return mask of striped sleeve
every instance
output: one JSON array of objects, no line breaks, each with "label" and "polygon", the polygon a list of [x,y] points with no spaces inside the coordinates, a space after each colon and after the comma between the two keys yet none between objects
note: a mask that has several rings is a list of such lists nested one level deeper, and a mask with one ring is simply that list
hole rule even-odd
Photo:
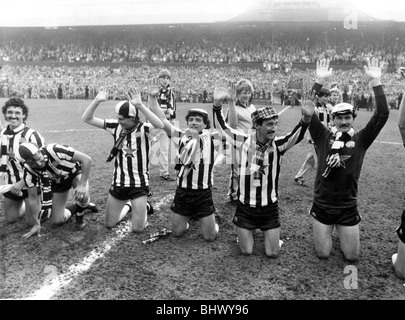
[{"label": "striped sleeve", "polygon": [[309,126],[309,122],[308,124],[305,123],[301,120],[297,125],[291,132],[284,136],[278,137],[275,140],[276,145],[281,154],[282,155],[296,144],[300,142],[303,138]]},{"label": "striped sleeve", "polygon": [[71,162],[74,155],[75,150],[71,147],[63,145],[57,144],[49,144],[46,149],[51,157],[55,160],[59,162],[65,160],[63,161]]},{"label": "striped sleeve", "polygon": [[226,141],[231,144],[235,146],[236,148],[240,148],[244,142],[248,138],[248,134],[243,133],[237,130],[230,128],[226,123],[223,116],[222,107],[217,107],[213,106],[213,112],[214,126],[218,131],[219,136],[224,137],[225,137]]},{"label": "striped sleeve", "polygon": [[40,134],[36,131],[30,128],[27,132],[25,136],[26,136],[28,141],[35,144],[40,148],[45,145],[44,139],[41,134]]}]

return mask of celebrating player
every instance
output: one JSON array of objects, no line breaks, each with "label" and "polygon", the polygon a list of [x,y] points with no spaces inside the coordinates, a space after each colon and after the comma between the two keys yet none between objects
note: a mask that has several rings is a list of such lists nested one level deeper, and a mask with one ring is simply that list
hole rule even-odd
[{"label": "celebrating player", "polygon": [[[310,213],[313,218],[313,232],[316,252],[319,258],[323,259],[328,258],[332,247],[332,233],[335,225],[339,236],[341,248],[345,258],[349,261],[354,261],[358,259],[360,246],[359,233],[359,225],[361,218],[357,208],[357,200],[358,182],[364,157],[367,150],[376,138],[387,121],[389,113],[388,105],[381,82],[382,67],[378,65],[378,59],[373,58],[372,60],[368,59],[364,71],[374,91],[376,100],[376,111],[364,128],[356,132],[352,126],[356,116],[353,105],[346,103],[339,103],[332,108],[332,116],[334,125],[330,130],[324,126],[316,115],[312,117],[309,130],[318,152],[318,167],[315,180],[313,204]],[[312,90],[318,93],[327,80],[332,74],[328,60],[322,60],[317,62],[316,74],[317,78]]]}]

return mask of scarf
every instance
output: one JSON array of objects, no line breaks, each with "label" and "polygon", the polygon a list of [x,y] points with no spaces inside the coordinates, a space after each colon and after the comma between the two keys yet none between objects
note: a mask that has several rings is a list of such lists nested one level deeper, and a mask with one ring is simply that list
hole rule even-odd
[{"label": "scarf", "polygon": [[355,133],[354,129],[352,128],[346,133],[339,132],[334,125],[331,130],[335,137],[335,141],[333,143],[329,154],[326,159],[327,167],[322,175],[325,178],[327,178],[331,170],[335,168],[343,166],[343,164],[341,161],[341,157],[342,151],[346,143],[351,140]]},{"label": "scarf", "polygon": [[115,158],[115,157],[121,149],[122,147],[124,138],[131,134],[133,132],[137,130],[140,125],[140,122],[138,122],[128,129],[122,129],[118,138],[115,143],[113,148],[111,149],[110,154],[107,159],[106,162],[110,162],[111,160]]},{"label": "scarf", "polygon": [[158,101],[159,105],[163,110],[165,114],[167,119],[169,120],[175,117],[175,112],[174,107],[172,101],[172,91],[170,85],[167,85],[166,88],[161,87],[159,90]]},{"label": "scarf", "polygon": [[261,185],[261,176],[265,174],[264,169],[266,168],[263,165],[265,154],[268,149],[270,149],[270,153],[272,148],[272,142],[274,141],[269,141],[262,145],[257,142],[255,144],[255,152],[253,156],[251,165],[250,166],[250,171],[252,175],[253,173],[253,186],[256,187],[260,187]]},{"label": "scarf", "polygon": [[[47,165],[41,170],[35,169],[26,164],[25,163],[25,167],[33,174],[39,178],[40,187],[41,193],[41,202],[42,206],[41,211],[46,211],[46,210],[50,211],[52,207],[52,196],[51,181],[50,181],[48,173],[46,169]],[[48,165],[48,157],[45,152],[42,150],[40,151],[44,154],[45,161]]]},{"label": "scarf", "polygon": [[180,177],[187,177],[191,170],[196,170],[195,165],[201,163],[202,153],[203,155],[203,150],[204,140],[210,137],[210,131],[205,130],[197,137],[185,137],[186,141],[184,142],[183,146],[180,146],[180,151],[177,156],[177,160],[178,164],[174,168],[179,171],[177,175],[180,179]]}]

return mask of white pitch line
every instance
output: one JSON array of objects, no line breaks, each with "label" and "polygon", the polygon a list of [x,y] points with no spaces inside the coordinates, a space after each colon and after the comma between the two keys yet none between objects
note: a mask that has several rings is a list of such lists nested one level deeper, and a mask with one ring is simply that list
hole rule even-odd
[{"label": "white pitch line", "polygon": [[286,107],[277,114],[280,115],[284,112],[290,108],[292,107],[290,106],[288,106]]},{"label": "white pitch line", "polygon": [[404,143],[398,142],[393,142],[385,141],[381,141],[375,140],[375,142],[385,144],[401,145]]},{"label": "white pitch line", "polygon": [[[126,236],[131,233],[131,222],[130,220],[118,226],[116,233],[116,236],[101,243],[97,248],[92,250],[87,256],[82,259],[82,261],[69,267],[68,271],[63,274],[57,275],[55,267],[51,266],[47,266],[44,271],[45,272],[48,267],[54,267],[49,269],[54,269],[54,276],[51,275],[44,285],[31,296],[23,299],[24,300],[49,300],[61,289],[66,286],[82,273],[86,271],[99,259],[105,256],[111,249],[115,245]],[[155,210],[160,210],[161,207],[165,205],[174,198],[174,194],[168,194],[153,206]]]}]

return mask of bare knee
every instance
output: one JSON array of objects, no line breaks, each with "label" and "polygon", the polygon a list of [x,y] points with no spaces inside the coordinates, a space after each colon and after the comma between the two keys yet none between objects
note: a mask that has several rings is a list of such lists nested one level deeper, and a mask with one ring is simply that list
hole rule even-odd
[{"label": "bare knee", "polygon": [[175,223],[177,222],[173,223],[172,224],[172,235],[175,237],[182,237],[189,228],[189,224],[187,221],[185,224],[181,223]]},{"label": "bare knee", "polygon": [[210,234],[208,235],[203,235],[204,240],[208,242],[213,242],[216,238],[216,234]]},{"label": "bare knee", "polygon": [[252,255],[253,251],[254,250],[241,249],[241,254],[247,256],[248,256]]},{"label": "bare knee", "polygon": [[394,266],[395,274],[398,278],[405,280],[405,270],[400,270]]},{"label": "bare knee", "polygon": [[253,252],[253,247],[240,246],[240,250],[243,255],[248,256],[252,254]]},{"label": "bare knee", "polygon": [[145,225],[141,226],[132,226],[132,232],[136,233],[140,233],[144,231],[145,227]]},{"label": "bare knee", "polygon": [[277,250],[266,250],[266,252],[265,252],[267,257],[272,258],[277,258],[279,257],[280,249],[275,249]]},{"label": "bare knee", "polygon": [[55,218],[57,219],[52,219],[51,221],[52,225],[56,226],[60,226],[64,224],[66,222],[65,219],[59,218]]},{"label": "bare knee", "polygon": [[175,229],[172,231],[172,235],[175,237],[182,237],[185,233],[187,229],[183,229],[177,228],[179,229]]},{"label": "bare knee", "polygon": [[205,241],[210,242],[214,241],[215,240],[217,235],[219,231],[219,227],[216,223],[214,228],[209,230],[208,232],[206,231],[204,232],[203,230],[203,237]]},{"label": "bare knee", "polygon": [[349,262],[354,262],[358,261],[359,257],[360,256],[356,253],[345,253],[344,255],[345,259]]},{"label": "bare knee", "polygon": [[321,251],[317,251],[316,253],[318,258],[324,260],[329,258],[330,254],[330,252]]},{"label": "bare knee", "polygon": [[110,229],[116,226],[119,222],[118,220],[117,222],[117,220],[107,216],[105,220],[105,223],[106,227]]},{"label": "bare knee", "polygon": [[19,217],[11,216],[7,216],[6,214],[5,219],[6,223],[11,224],[12,224],[18,221]]}]

